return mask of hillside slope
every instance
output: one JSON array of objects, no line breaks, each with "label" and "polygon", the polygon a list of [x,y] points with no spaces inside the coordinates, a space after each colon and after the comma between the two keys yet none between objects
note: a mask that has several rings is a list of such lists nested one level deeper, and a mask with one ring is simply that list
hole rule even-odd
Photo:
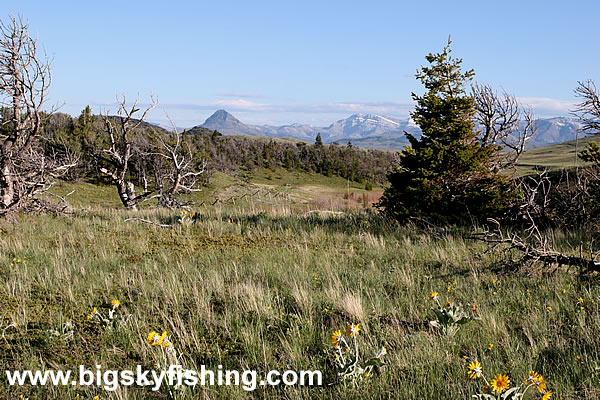
[{"label": "hillside slope", "polygon": [[521,174],[525,174],[533,172],[537,170],[546,168],[551,169],[570,168],[586,164],[576,157],[576,153],[581,151],[586,148],[587,144],[591,142],[595,142],[600,144],[600,136],[590,136],[578,140],[573,140],[558,144],[527,150],[523,155],[517,166]]}]

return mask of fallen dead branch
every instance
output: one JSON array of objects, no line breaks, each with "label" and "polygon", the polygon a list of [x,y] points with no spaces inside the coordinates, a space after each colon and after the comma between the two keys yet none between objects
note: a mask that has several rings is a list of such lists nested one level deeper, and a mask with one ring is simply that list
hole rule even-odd
[{"label": "fallen dead branch", "polygon": [[345,213],[340,211],[322,210],[311,210],[301,214],[304,216],[317,213],[317,214],[321,215],[322,214],[329,215],[333,215],[337,216],[342,215]]},{"label": "fallen dead branch", "polygon": [[133,221],[137,221],[142,222],[148,224],[154,225],[163,228],[171,228],[174,226],[167,224],[162,224],[147,220],[139,218],[130,218],[123,220],[126,222]]},{"label": "fallen dead branch", "polygon": [[547,238],[539,231],[535,225],[532,225],[529,231],[529,238],[534,237],[534,243],[530,243],[516,234],[505,234],[502,229],[500,223],[494,219],[488,219],[489,222],[495,224],[495,229],[491,230],[487,228],[482,232],[471,235],[470,238],[488,243],[490,245],[484,254],[496,251],[500,251],[510,255],[514,249],[521,253],[518,259],[509,260],[514,263],[539,262],[549,265],[553,264],[558,265],[579,267],[588,272],[600,272],[600,262],[597,261],[600,255],[600,251],[589,255],[588,257],[584,256],[583,251],[580,246],[580,256],[567,255],[552,249]]}]

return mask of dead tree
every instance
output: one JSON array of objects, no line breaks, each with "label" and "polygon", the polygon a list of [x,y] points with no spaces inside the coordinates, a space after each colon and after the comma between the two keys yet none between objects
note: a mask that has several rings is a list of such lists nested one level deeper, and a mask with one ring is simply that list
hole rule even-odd
[{"label": "dead tree", "polygon": [[578,86],[575,90],[575,95],[583,100],[582,102],[577,104],[573,114],[577,116],[583,124],[581,131],[587,134],[600,134],[600,100],[598,91],[595,84],[592,80],[578,82]]},{"label": "dead tree", "polygon": [[472,238],[483,241],[490,244],[484,253],[499,252],[510,258],[517,250],[518,257],[507,260],[512,264],[521,264],[535,262],[540,262],[547,265],[551,264],[580,267],[584,272],[600,272],[600,251],[593,252],[590,247],[589,254],[584,255],[582,243],[579,247],[579,255],[573,255],[565,254],[555,250],[555,244],[549,235],[539,226],[550,225],[563,227],[568,225],[565,219],[574,220],[579,227],[581,215],[586,213],[585,208],[586,199],[588,195],[586,186],[581,184],[576,185],[568,190],[568,196],[563,196],[560,187],[564,185],[566,170],[558,180],[553,180],[547,170],[535,175],[524,177],[519,180],[519,190],[524,196],[518,212],[517,226],[522,227],[522,234],[512,233],[502,228],[500,221],[493,219],[487,219],[493,228],[486,227],[480,232],[473,234]]},{"label": "dead tree", "polygon": [[481,85],[475,84],[472,89],[472,95],[475,101],[476,109],[475,119],[481,127],[480,142],[484,145],[499,145],[510,151],[503,154],[499,168],[505,169],[514,167],[524,151],[528,141],[536,134],[537,128],[533,111],[522,106],[515,97],[505,92],[500,95],[488,85]]},{"label": "dead tree", "polygon": [[570,255],[554,250],[547,236],[542,233],[534,223],[526,230],[527,236],[524,238],[515,233],[505,233],[500,223],[494,219],[488,219],[489,222],[495,225],[494,229],[485,228],[482,232],[475,233],[470,238],[480,240],[489,244],[488,248],[483,254],[495,251],[501,252],[509,256],[516,250],[520,257],[509,259],[512,264],[521,264],[529,262],[540,262],[547,265],[553,265],[573,266],[581,268],[583,272],[600,272],[600,251],[594,252],[590,251],[589,255],[584,255],[582,246],[580,246],[579,255]]},{"label": "dead tree", "polygon": [[49,189],[55,179],[65,174],[69,168],[75,165],[76,161],[65,155],[47,154],[44,147],[42,123],[54,110],[47,112],[42,111],[51,82],[50,63],[47,56],[39,56],[37,41],[30,36],[28,26],[21,18],[9,17],[8,22],[0,22],[0,103],[2,107],[0,133],[0,215],[5,215],[12,211],[23,210],[35,196]]},{"label": "dead tree", "polygon": [[179,206],[175,196],[178,192],[184,192],[188,193],[202,191],[197,187],[198,181],[198,177],[205,173],[208,162],[204,159],[198,161],[194,160],[193,153],[188,143],[182,140],[182,135],[178,133],[175,125],[171,120],[172,131],[167,134],[155,132],[154,136],[156,149],[150,154],[163,159],[164,163],[156,162],[154,170],[154,177],[156,188],[159,193],[151,198],[158,198],[158,205],[162,207],[174,208]]},{"label": "dead tree", "polygon": [[128,174],[130,165],[130,161],[133,154],[132,147],[132,136],[144,122],[144,120],[149,112],[158,105],[157,101],[153,97],[151,104],[145,110],[139,119],[134,119],[135,114],[139,112],[138,103],[139,99],[135,101],[129,108],[124,95],[119,104],[118,116],[115,118],[104,114],[104,119],[106,131],[109,137],[109,148],[104,150],[103,155],[99,157],[111,166],[109,168],[101,167],[100,172],[109,178],[116,187],[119,195],[119,197],[126,209],[131,210],[136,210],[138,203],[148,196],[151,192],[146,191],[140,195],[136,195],[134,183],[129,179]]}]

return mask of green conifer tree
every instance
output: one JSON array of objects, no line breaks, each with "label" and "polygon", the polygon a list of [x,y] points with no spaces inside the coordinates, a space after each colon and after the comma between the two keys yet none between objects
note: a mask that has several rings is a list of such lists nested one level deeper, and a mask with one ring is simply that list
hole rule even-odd
[{"label": "green conifer tree", "polygon": [[315,142],[315,146],[321,148],[323,147],[323,144],[320,132],[319,132],[316,137]]},{"label": "green conifer tree", "polygon": [[411,117],[421,129],[423,135],[418,139],[407,133],[410,146],[400,153],[400,166],[388,176],[390,184],[378,206],[401,220],[412,216],[424,218],[440,223],[462,223],[483,220],[488,217],[498,217],[510,207],[515,196],[510,179],[498,174],[496,163],[501,148],[496,145],[486,145],[478,142],[474,116],[475,112],[474,99],[466,93],[466,87],[474,75],[473,69],[463,72],[461,68],[462,60],[451,57],[450,38],[447,45],[441,53],[427,55],[428,66],[423,67],[416,75],[427,91],[422,95],[411,94],[417,105]]}]

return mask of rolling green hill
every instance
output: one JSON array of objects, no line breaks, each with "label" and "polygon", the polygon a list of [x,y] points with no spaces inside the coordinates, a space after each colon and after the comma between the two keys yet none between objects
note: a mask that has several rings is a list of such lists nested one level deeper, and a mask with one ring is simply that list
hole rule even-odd
[{"label": "rolling green hill", "polygon": [[577,166],[582,166],[586,164],[576,157],[576,152],[585,149],[588,143],[593,142],[600,143],[600,136],[592,136],[579,139],[578,144],[576,140],[528,150],[524,153],[517,165],[520,174],[528,174],[540,169],[546,168],[552,170],[552,169],[571,168]]}]

